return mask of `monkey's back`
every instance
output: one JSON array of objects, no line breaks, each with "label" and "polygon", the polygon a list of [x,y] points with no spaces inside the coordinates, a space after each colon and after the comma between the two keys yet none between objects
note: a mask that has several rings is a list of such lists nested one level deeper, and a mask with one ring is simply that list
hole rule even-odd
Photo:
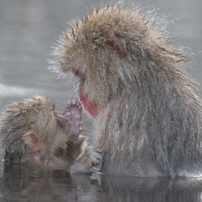
[{"label": "monkey's back", "polygon": [[120,6],[109,6],[105,8],[97,8],[87,13],[83,20],[73,23],[72,29],[62,38],[60,46],[56,48],[55,54],[54,67],[62,72],[66,72],[75,68],[80,71],[85,79],[83,87],[90,100],[94,101],[98,107],[99,111],[94,123],[94,143],[104,151],[104,157],[102,171],[113,174],[143,176],[200,176],[202,169],[201,151],[202,135],[202,103],[197,93],[197,84],[187,77],[185,73],[180,70],[181,65],[186,65],[187,55],[180,47],[176,47],[172,42],[172,38],[165,30],[166,21],[158,18],[149,11],[143,13],[141,9],[127,9]]}]

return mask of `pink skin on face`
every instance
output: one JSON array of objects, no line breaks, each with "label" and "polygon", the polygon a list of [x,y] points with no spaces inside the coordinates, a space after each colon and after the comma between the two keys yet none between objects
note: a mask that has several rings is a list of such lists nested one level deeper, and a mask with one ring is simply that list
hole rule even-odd
[{"label": "pink skin on face", "polygon": [[93,102],[90,101],[87,94],[85,93],[84,92],[84,87],[85,79],[84,75],[80,72],[79,71],[79,70],[74,68],[73,70],[72,68],[72,71],[74,74],[80,78],[79,91],[79,97],[82,104],[85,110],[87,110],[94,118],[98,114],[98,110],[97,105]]}]

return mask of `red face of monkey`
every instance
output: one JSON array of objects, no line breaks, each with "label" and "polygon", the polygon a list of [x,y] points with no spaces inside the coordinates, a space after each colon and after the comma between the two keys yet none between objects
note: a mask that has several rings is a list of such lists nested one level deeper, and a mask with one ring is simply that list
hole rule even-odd
[{"label": "red face of monkey", "polygon": [[[80,82],[79,85],[79,94],[80,100],[84,108],[95,118],[98,113],[98,105],[90,100],[88,94],[85,93],[84,89],[84,85],[86,81],[86,78],[84,74],[80,68],[76,67],[77,68],[73,68],[72,71],[77,77],[79,77]],[[104,42],[104,46],[111,55],[115,58],[119,60],[125,57],[126,52],[125,51],[125,47],[123,43],[117,38],[113,32],[107,32],[104,36],[105,40]],[[92,79],[94,79],[93,77]]]},{"label": "red face of monkey", "polygon": [[[124,20],[120,16],[119,9],[115,16],[111,17],[111,12],[107,12],[105,18],[101,17],[105,14],[105,10],[99,9],[94,12],[90,12],[82,21],[78,21],[72,24],[72,28],[69,32],[65,33],[58,47],[54,50],[53,55],[56,56],[53,61],[50,61],[54,71],[59,72],[67,73],[71,70],[79,79],[79,94],[80,100],[84,108],[94,117],[96,117],[100,110],[106,107],[114,97],[118,95],[120,91],[119,87],[124,85],[125,79],[130,73],[127,69],[125,74],[122,66],[122,59],[125,59],[126,55],[126,38],[128,31],[124,24],[119,24]],[[128,14],[126,10],[124,12],[123,16]],[[108,20],[113,26],[109,27]],[[110,9],[113,13],[114,8]]]},{"label": "red face of monkey", "polygon": [[96,116],[98,112],[98,109],[96,103],[93,102],[89,100],[88,96],[84,91],[85,76],[80,72],[79,71],[79,70],[74,68],[73,70],[72,68],[72,72],[78,77],[79,77],[80,82],[79,85],[79,97],[82,104],[86,111],[87,110],[93,117],[97,117]]}]

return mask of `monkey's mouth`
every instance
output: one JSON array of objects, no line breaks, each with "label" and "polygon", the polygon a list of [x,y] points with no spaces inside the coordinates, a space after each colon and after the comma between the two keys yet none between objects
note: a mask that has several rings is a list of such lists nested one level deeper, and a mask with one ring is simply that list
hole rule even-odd
[{"label": "monkey's mouth", "polygon": [[82,104],[85,110],[86,110],[94,117],[96,117],[98,113],[98,108],[96,103],[90,100],[88,94],[84,92],[84,87],[86,80],[86,78],[83,72],[79,71],[78,68],[73,68],[72,71],[75,76],[79,78],[79,97]]}]

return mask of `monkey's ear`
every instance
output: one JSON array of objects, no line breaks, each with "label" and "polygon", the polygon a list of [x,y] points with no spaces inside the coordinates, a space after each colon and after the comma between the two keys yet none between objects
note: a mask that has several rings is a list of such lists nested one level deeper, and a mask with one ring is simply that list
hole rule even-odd
[{"label": "monkey's ear", "polygon": [[105,33],[105,46],[110,49],[116,52],[120,58],[121,59],[125,57],[126,53],[125,44],[120,41],[114,33],[113,31],[107,31],[109,32]]},{"label": "monkey's ear", "polygon": [[28,131],[30,132],[26,132],[23,136],[22,139],[25,144],[28,145],[31,150],[35,152],[40,150],[42,147],[42,141],[38,134],[33,131]]}]

